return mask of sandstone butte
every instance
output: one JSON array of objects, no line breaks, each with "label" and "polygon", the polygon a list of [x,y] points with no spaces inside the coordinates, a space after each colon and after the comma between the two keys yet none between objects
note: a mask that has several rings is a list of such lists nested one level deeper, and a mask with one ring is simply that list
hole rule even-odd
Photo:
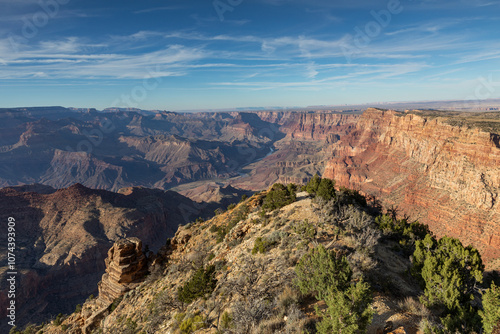
[{"label": "sandstone butte", "polygon": [[480,250],[489,269],[500,269],[500,205],[498,199],[500,188],[500,135],[481,131],[480,129],[454,126],[447,124],[444,118],[422,116],[417,113],[403,113],[373,109],[368,109],[360,118],[353,130],[331,145],[331,157],[327,163],[323,176],[337,180],[337,185],[356,189],[381,201],[384,206],[397,208],[400,214],[406,214],[412,219],[427,224],[438,237],[447,236],[458,238],[465,244],[471,244]]}]

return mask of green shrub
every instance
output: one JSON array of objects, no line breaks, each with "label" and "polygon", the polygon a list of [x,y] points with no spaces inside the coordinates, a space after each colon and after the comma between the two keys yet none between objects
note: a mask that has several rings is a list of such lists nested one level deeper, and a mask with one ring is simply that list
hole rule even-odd
[{"label": "green shrub", "polygon": [[295,193],[299,190],[299,186],[293,183],[289,183],[288,185],[287,183],[287,189],[288,189],[290,193]]},{"label": "green shrub", "polygon": [[272,211],[279,208],[283,207],[294,202],[296,198],[295,191],[290,191],[287,187],[279,183],[275,183],[272,187],[267,194],[263,201],[262,207],[267,211]]},{"label": "green shrub", "polygon": [[483,328],[485,334],[491,334],[496,325],[500,325],[500,288],[493,283],[492,283],[491,287],[484,292],[482,298],[483,310],[479,312],[482,319]]},{"label": "green shrub", "polygon": [[341,186],[338,191],[338,195],[342,197],[342,199],[343,203],[348,204],[357,204],[362,207],[366,207],[367,206],[367,202],[366,197],[360,194],[359,191],[351,189],[346,188],[342,186]]},{"label": "green shrub", "polygon": [[294,224],[292,227],[293,231],[297,234],[303,238],[307,240],[311,240],[314,239],[317,233],[316,229],[314,225],[309,223],[307,219],[305,221],[298,223]]},{"label": "green shrub", "polygon": [[352,283],[347,290],[340,290],[333,288],[329,288],[325,301],[327,306],[327,310],[323,312],[316,310],[319,316],[322,316],[322,320],[317,324],[318,333],[323,334],[337,333],[348,334],[353,334],[366,332],[366,328],[371,322],[374,313],[370,305],[372,301],[372,296],[368,284],[361,281],[356,284]]},{"label": "green shrub", "polygon": [[138,325],[135,321],[130,318],[127,318],[125,324],[126,327],[129,331],[134,332],[135,332],[138,326]]},{"label": "green shrub", "polygon": [[306,185],[305,189],[308,193],[312,194],[316,194],[317,191],[321,181],[321,179],[316,173],[309,181]]},{"label": "green shrub", "polygon": [[232,327],[232,318],[230,314],[226,311],[222,314],[220,321],[220,327],[223,329],[228,329]]},{"label": "green shrub", "polygon": [[432,236],[432,233],[427,225],[422,224],[417,221],[409,223],[407,219],[397,219],[393,216],[389,214],[384,214],[375,218],[375,222],[379,229],[383,231],[385,234],[389,234],[398,241],[402,248],[406,253],[408,255],[412,254],[415,249],[415,242],[418,240],[423,240],[427,234]]},{"label": "green shrub", "polygon": [[189,304],[193,301],[201,297],[205,297],[206,295],[211,293],[215,288],[217,281],[214,277],[215,271],[215,265],[210,265],[205,268],[203,267],[198,268],[190,280],[186,282],[183,286],[178,288],[178,300],[186,304]]},{"label": "green shrub", "polygon": [[320,245],[312,249],[301,258],[295,269],[297,276],[295,283],[299,289],[304,294],[313,293],[318,300],[323,300],[328,293],[329,289],[334,289],[343,290],[347,288],[352,276],[352,271],[345,256],[337,257],[336,253],[326,249],[324,246]]},{"label": "green shrub", "polygon": [[115,299],[110,307],[110,312],[113,312],[121,302],[123,298],[123,296],[121,296]]},{"label": "green shrub", "polygon": [[316,195],[321,198],[322,198],[327,201],[329,201],[334,198],[335,198],[336,195],[335,190],[335,182],[330,179],[326,178],[322,178],[316,191]]},{"label": "green shrub", "polygon": [[56,318],[53,323],[55,327],[56,326],[60,326],[61,324],[64,320],[64,315],[61,313],[59,313],[56,317]]},{"label": "green shrub", "polygon": [[205,320],[201,315],[197,314],[192,317],[183,317],[183,319],[179,327],[181,333],[185,334],[189,334],[194,332],[199,329],[207,327],[206,326]]},{"label": "green shrub", "polygon": [[234,203],[232,203],[228,205],[227,210],[229,211],[235,208],[236,206],[236,204]]},{"label": "green shrub", "polygon": [[424,297],[420,299],[427,307],[440,307],[444,309],[443,316],[440,321],[447,331],[471,332],[477,329],[479,320],[477,311],[472,304],[474,297],[473,293],[477,283],[482,282],[484,267],[479,252],[471,246],[464,247],[458,239],[444,237],[437,241],[429,234],[422,240],[417,240],[413,260],[412,273],[421,280],[424,290]]},{"label": "green shrub", "polygon": [[77,304],[76,308],[75,309],[75,313],[80,313],[82,309],[82,308],[81,304]]},{"label": "green shrub", "polygon": [[269,238],[263,237],[265,238],[259,237],[254,241],[254,246],[252,250],[252,254],[262,253],[262,254],[268,251],[271,247],[277,243],[277,241],[276,240],[272,240]]}]

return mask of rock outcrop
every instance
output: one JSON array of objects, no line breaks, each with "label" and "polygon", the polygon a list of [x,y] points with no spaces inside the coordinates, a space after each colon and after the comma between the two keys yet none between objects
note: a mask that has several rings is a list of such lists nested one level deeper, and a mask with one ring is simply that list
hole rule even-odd
[{"label": "rock outcrop", "polygon": [[[90,189],[78,184],[59,190],[43,188],[41,193],[23,191],[38,191],[39,187],[4,188],[0,190],[0,235],[7,235],[8,216],[16,219],[16,268],[19,274],[17,278],[19,289],[16,293],[17,322],[20,327],[29,322],[41,322],[60,313],[70,313],[90,295],[97,294],[97,285],[105,270],[104,260],[109,249],[115,241],[125,237],[138,237],[154,252],[161,248],[169,237],[173,237],[179,224],[185,224],[199,217],[205,217],[212,214],[217,206],[213,205],[202,206],[175,192],[140,188],[124,188],[119,193]],[[6,261],[2,261],[6,265],[0,268],[0,304],[7,302]],[[0,254],[7,256],[7,243],[0,244]],[[1,309],[0,316],[5,318],[5,309]],[[9,329],[0,327],[1,333]]]},{"label": "rock outcrop", "polygon": [[142,242],[137,238],[121,239],[115,242],[108,252],[108,256],[105,261],[106,266],[106,270],[99,285],[99,293],[98,300],[104,305],[108,305],[128,291],[135,288],[138,284],[142,282],[147,273],[147,260],[142,251]]},{"label": "rock outcrop", "polygon": [[412,218],[429,225],[432,231],[440,237],[446,235],[459,238],[464,244],[471,244],[478,248],[491,267],[500,268],[498,261],[500,254],[500,205],[498,201],[500,190],[500,147],[498,143],[499,135],[472,128],[453,126],[447,123],[445,118],[424,116],[418,114],[368,109],[362,116],[353,131],[332,145],[332,156],[325,169],[324,176],[335,179],[338,185],[354,188],[374,196],[383,202],[386,207],[394,206]]}]

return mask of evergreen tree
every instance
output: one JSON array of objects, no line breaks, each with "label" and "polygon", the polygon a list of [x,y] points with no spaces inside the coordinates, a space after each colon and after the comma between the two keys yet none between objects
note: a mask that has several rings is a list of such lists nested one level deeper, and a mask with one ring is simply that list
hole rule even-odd
[{"label": "evergreen tree", "polygon": [[265,198],[263,202],[263,208],[270,211],[277,209],[294,202],[296,198],[295,191],[291,190],[282,184],[276,182],[269,191]]},{"label": "evergreen tree", "polygon": [[206,295],[211,293],[215,288],[217,281],[214,276],[215,276],[215,265],[210,265],[205,268],[203,266],[199,268],[194,274],[189,281],[186,282],[183,286],[178,288],[178,299],[182,302],[188,304],[201,297],[205,297]]},{"label": "evergreen tree", "polygon": [[444,237],[437,241],[427,234],[424,240],[416,240],[416,248],[413,257],[414,266],[411,271],[420,278],[424,288],[424,296],[422,300],[425,305],[430,307],[435,306],[444,308],[444,317],[440,320],[448,331],[470,331],[477,327],[478,318],[477,311],[472,307],[473,293],[477,283],[482,281],[484,267],[479,252],[470,246],[464,247],[458,239]]},{"label": "evergreen tree", "polygon": [[323,300],[328,293],[329,289],[334,289],[343,290],[347,288],[351,278],[352,272],[348,262],[344,256],[338,258],[335,252],[326,249],[322,244],[317,247],[312,249],[301,258],[295,269],[297,276],[295,283],[303,294],[313,293],[318,300]]},{"label": "evergreen tree", "polygon": [[330,288],[325,300],[328,309],[322,314],[323,318],[317,325],[318,333],[323,334],[337,333],[348,334],[354,334],[362,332],[366,332],[366,328],[371,322],[373,315],[373,311],[370,306],[372,301],[372,297],[368,284],[361,281],[356,284],[352,283],[349,288],[345,291]]},{"label": "evergreen tree", "polygon": [[500,326],[500,288],[493,283],[492,283],[491,287],[484,292],[482,298],[483,310],[479,312],[482,319],[483,328],[485,334],[491,334],[498,323]]},{"label": "evergreen tree", "polygon": [[335,189],[335,182],[330,179],[326,178],[322,178],[320,182],[316,192],[317,196],[321,197],[325,200],[328,201],[335,197],[336,196]]},{"label": "evergreen tree", "polygon": [[321,179],[316,173],[309,181],[306,186],[306,191],[311,194],[316,194],[317,191],[321,181]]}]

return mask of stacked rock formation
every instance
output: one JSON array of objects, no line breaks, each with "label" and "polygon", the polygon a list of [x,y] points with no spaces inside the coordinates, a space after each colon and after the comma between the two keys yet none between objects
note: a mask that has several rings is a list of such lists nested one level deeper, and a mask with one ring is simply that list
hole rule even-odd
[{"label": "stacked rock formation", "polygon": [[108,252],[108,257],[105,261],[106,267],[106,271],[99,285],[99,302],[104,305],[109,305],[116,299],[135,287],[142,282],[147,272],[147,260],[145,256],[142,252],[142,242],[137,238],[122,239],[117,241]]}]

